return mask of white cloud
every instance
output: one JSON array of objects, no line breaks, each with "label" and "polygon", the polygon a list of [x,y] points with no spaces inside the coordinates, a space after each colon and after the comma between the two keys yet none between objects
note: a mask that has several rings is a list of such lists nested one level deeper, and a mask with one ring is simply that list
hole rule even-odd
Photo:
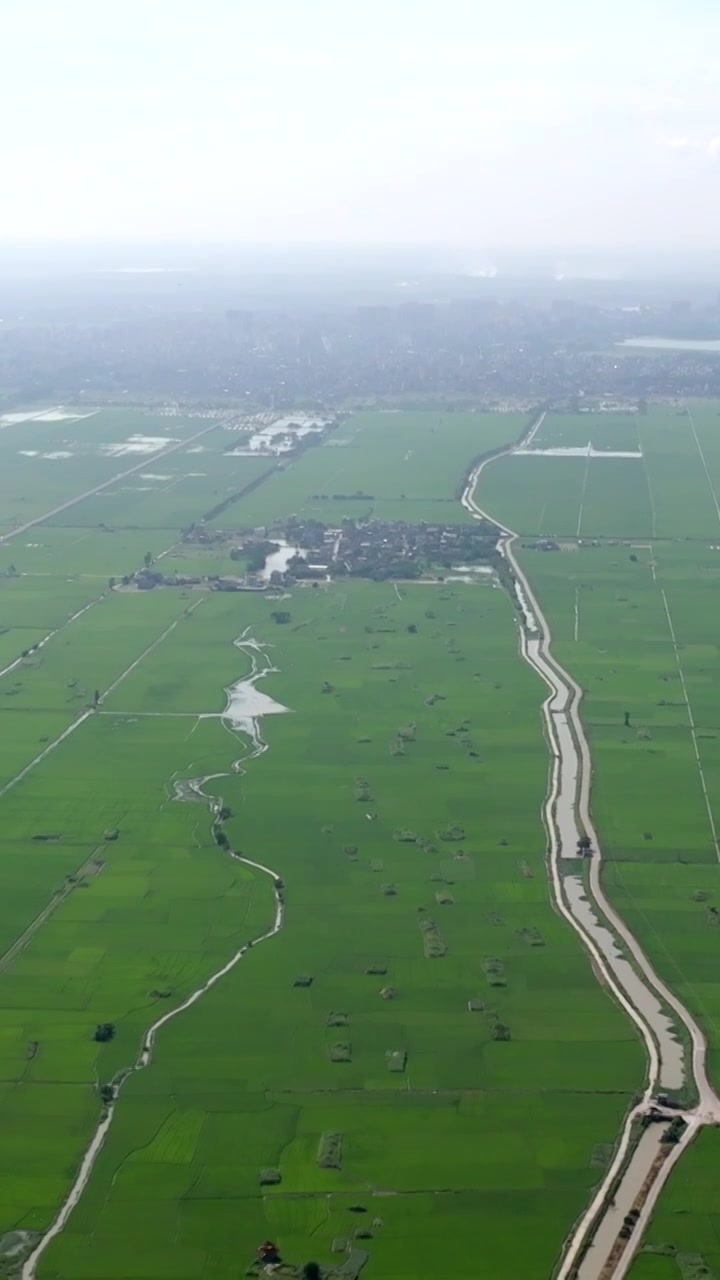
[{"label": "white cloud", "polygon": [[705,136],[671,135],[661,138],[661,144],[668,150],[687,155],[696,155],[713,159],[720,157],[720,136]]}]

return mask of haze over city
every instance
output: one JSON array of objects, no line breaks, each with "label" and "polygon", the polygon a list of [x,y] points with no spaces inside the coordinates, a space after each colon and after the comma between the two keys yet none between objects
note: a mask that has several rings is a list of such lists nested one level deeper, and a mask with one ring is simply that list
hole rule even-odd
[{"label": "haze over city", "polygon": [[400,0],[339,4],[332,0],[271,0],[263,6],[224,0],[129,1],[120,9],[86,0],[28,0],[0,16],[3,74],[0,86],[6,180],[0,212],[0,237],[48,240],[147,239],[290,243],[371,243],[522,247],[711,246],[715,239],[720,197],[719,15],[711,0],[638,0],[594,6],[563,1],[512,0],[501,7],[478,0]]}]

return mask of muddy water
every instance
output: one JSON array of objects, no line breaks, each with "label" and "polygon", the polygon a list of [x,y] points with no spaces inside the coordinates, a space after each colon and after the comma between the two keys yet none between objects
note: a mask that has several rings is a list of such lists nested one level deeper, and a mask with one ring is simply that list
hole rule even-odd
[{"label": "muddy water", "polygon": [[525,625],[530,632],[535,633],[539,632],[536,618],[529,605],[521,584],[517,580],[515,583],[515,592],[525,621]]},{"label": "muddy water", "polygon": [[[626,1215],[630,1212],[660,1150],[662,1136],[667,1126],[662,1123],[650,1125],[643,1133],[635,1149],[614,1201],[605,1212],[598,1227],[596,1235],[577,1271],[577,1280],[596,1280],[614,1246]],[[633,1250],[629,1241],[626,1248],[632,1254]]]},{"label": "muddy water", "polygon": [[583,880],[573,875],[565,875],[563,882],[563,888],[573,914],[596,943],[631,1002],[652,1029],[660,1050],[659,1084],[666,1089],[681,1089],[686,1079],[683,1048],[675,1034],[672,1020],[664,1011],[656,995],[641,978],[628,960],[624,957],[612,932],[600,920],[592,904],[588,901]]},{"label": "muddy water", "polygon": [[[573,916],[580,926],[581,935],[590,937],[604,957],[612,974],[651,1032],[658,1046],[660,1061],[658,1082],[663,1088],[680,1089],[686,1080],[683,1048],[674,1033],[672,1020],[664,1011],[654,990],[623,955],[615,936],[601,920],[599,914],[588,900],[582,880],[568,874],[562,881],[562,888]],[[546,705],[557,752],[555,763],[553,819],[558,838],[557,854],[562,857],[577,855],[579,783],[583,763],[578,740],[571,727],[570,710],[573,694],[571,685],[566,684],[548,660],[541,639],[528,639],[525,648],[526,659],[542,673],[553,691]]]},{"label": "muddy water", "polygon": [[286,713],[289,709],[256,688],[257,682],[269,674],[276,673],[278,669],[273,666],[264,648],[248,635],[247,629],[234,643],[235,647],[251,657],[251,670],[249,675],[239,680],[225,690],[227,701],[226,708],[221,717],[231,728],[254,736],[257,732],[256,722],[259,717],[270,714]]},{"label": "muddy water", "polygon": [[[558,839],[558,857],[576,859],[580,856],[578,848],[579,830],[576,816],[578,773],[578,757],[568,717],[569,695],[565,689],[554,688],[547,705],[552,739],[551,744],[554,756],[553,803],[553,817]],[[527,657],[531,664],[545,673],[546,668],[540,648],[540,639],[528,638],[525,645]]]},{"label": "muddy water", "polygon": [[260,575],[264,580],[269,581],[273,571],[284,573],[290,561],[296,555],[307,556],[307,551],[300,547],[277,539],[271,540],[279,545],[279,549],[267,557],[265,565]]}]

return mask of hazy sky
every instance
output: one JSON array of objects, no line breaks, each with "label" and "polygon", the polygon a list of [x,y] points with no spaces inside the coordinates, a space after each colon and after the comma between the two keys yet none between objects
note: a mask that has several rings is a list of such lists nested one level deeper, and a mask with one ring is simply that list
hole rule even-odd
[{"label": "hazy sky", "polygon": [[445,242],[473,245],[716,245],[720,218],[720,15],[715,0],[376,0],[43,0],[0,4],[0,143],[3,162],[0,237],[130,237],[353,242]]}]

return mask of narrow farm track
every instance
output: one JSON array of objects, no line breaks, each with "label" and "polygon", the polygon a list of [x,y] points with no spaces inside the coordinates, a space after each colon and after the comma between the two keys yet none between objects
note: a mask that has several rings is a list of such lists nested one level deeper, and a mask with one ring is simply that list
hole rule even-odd
[{"label": "narrow farm track", "polygon": [[720,522],[720,504],[718,501],[718,497],[707,462],[698,434],[694,418],[689,404],[685,401],[685,408],[689,419],[694,440],[705,475],[719,522]]},{"label": "narrow farm track", "polygon": [[[27,650],[28,654],[36,654],[67,627],[97,605],[107,598],[110,588],[106,586],[97,596],[72,614],[57,626],[53,628]],[[0,670],[0,679],[20,666],[25,660],[25,656],[21,654]],[[155,557],[155,561],[162,559],[173,551],[179,545],[177,539]],[[19,576],[23,578],[30,577],[46,577],[53,578],[57,575],[51,572],[43,573],[32,573],[24,572]],[[79,574],[81,578],[101,579],[107,583],[108,574]]]},{"label": "narrow farm track", "polygon": [[103,865],[99,862],[100,855],[107,849],[107,844],[103,843],[96,848],[91,856],[67,878],[63,888],[52,897],[50,901],[4,954],[0,955],[0,974],[4,972],[22,952],[47,921],[67,899],[75,889],[78,881],[85,877],[97,874]]},{"label": "narrow farm track", "polygon": [[145,454],[140,462],[116,474],[95,487],[73,497],[5,534],[0,536],[0,544],[5,543],[57,515],[71,508],[84,500],[104,491],[119,481],[138,472],[193,443],[217,428],[217,424],[213,423],[199,432],[175,442],[152,454]]},{"label": "narrow farm track", "polygon": [[[27,652],[34,654],[40,650],[66,627],[86,613],[106,596],[106,592],[104,590],[100,595],[75,612],[62,623],[48,632],[42,639],[33,645]],[[0,670],[0,678],[10,673],[22,664],[25,659],[22,654]]]},{"label": "narrow farm track", "polygon": [[700,782],[703,793],[708,819],[716,854],[720,862],[720,845],[713,812],[707,787],[698,741],[696,726],[680,655],[680,651],[665,589],[661,588],[661,593],[673,647],[680,682],[686,707],[689,725]]},{"label": "narrow farm track", "polygon": [[[551,780],[543,814],[548,836],[548,863],[552,895],[558,911],[574,929],[593,960],[595,970],[633,1021],[647,1047],[648,1073],[642,1097],[627,1115],[613,1159],[595,1195],[566,1242],[555,1280],[619,1280],[625,1276],[662,1188],[680,1155],[702,1125],[720,1123],[720,1098],[707,1078],[707,1039],[694,1017],[652,968],[639,943],[606,896],[601,882],[602,852],[590,811],[592,768],[589,746],[580,716],[581,688],[553,655],[551,629],[515,556],[516,533],[483,510],[474,500],[480,473],[492,462],[515,451],[511,448],[482,462],[471,473],[460,501],[475,518],[494,520],[501,530],[500,547],[517,595],[521,655],[550,690],[543,704],[543,717],[552,757]],[[652,1108],[669,1116],[682,1116],[687,1126],[680,1141],[672,1149],[662,1145],[663,1123],[647,1126],[638,1141],[638,1123]],[[699,1101],[693,1109],[668,1111],[654,1102],[658,1089],[676,1088],[691,1085]],[[584,872],[588,863],[576,861],[576,841],[581,834],[589,837],[593,851],[586,877],[565,874],[576,867]],[[638,1216],[629,1241],[619,1236],[625,1216],[632,1211]],[[676,1030],[689,1041],[686,1071]]]},{"label": "narrow farm track", "polygon": [[[88,707],[60,734],[0,789],[0,799],[25,778],[90,717],[96,714],[96,707]],[[101,695],[100,701],[111,694],[139,665],[149,655],[175,630],[182,618],[176,618],[115,680]],[[204,601],[202,596],[187,612],[188,616]]]},{"label": "narrow farm track", "polygon": [[[62,1232],[87,1185],[112,1123],[121,1089],[128,1078],[151,1065],[158,1031],[199,1001],[204,994],[236,967],[250,949],[278,934],[284,923],[285,910],[280,874],[268,866],[228,849],[231,858],[271,878],[275,903],[275,913],[272,926],[263,933],[243,944],[223,966],[211,975],[179,1005],[156,1020],[144,1035],[140,1051],[132,1065],[120,1071],[112,1081],[113,1096],[104,1109],[95,1132],[86,1150],[74,1181],[54,1221],[23,1263],[19,1280],[35,1280],[38,1264],[51,1242]],[[249,652],[252,659],[252,672],[242,683],[253,683],[261,676],[274,669],[262,647],[244,633],[235,644],[244,652]],[[264,753],[268,747],[260,732],[257,718],[252,720],[251,748],[241,759],[232,762],[232,771],[237,772],[249,761]],[[222,806],[222,797],[206,795],[201,787],[212,779],[195,779],[191,794],[177,793],[177,799],[205,800],[215,819]],[[256,658],[258,653],[267,665],[262,668]],[[120,679],[136,666],[136,661]],[[164,638],[165,632],[155,643]]]}]

